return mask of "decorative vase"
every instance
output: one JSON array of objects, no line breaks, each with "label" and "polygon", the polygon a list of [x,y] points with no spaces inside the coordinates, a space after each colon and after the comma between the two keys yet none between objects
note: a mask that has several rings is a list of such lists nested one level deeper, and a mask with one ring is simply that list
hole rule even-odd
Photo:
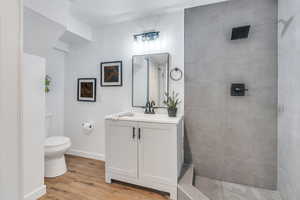
[{"label": "decorative vase", "polygon": [[177,115],[177,108],[168,108],[168,116],[171,117],[176,117]]}]

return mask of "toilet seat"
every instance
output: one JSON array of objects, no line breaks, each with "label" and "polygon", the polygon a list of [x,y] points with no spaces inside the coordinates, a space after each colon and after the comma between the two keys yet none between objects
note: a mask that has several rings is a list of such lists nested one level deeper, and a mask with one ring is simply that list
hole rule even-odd
[{"label": "toilet seat", "polygon": [[53,136],[55,137],[50,137],[46,139],[45,144],[45,148],[50,148],[57,147],[68,144],[70,143],[70,139],[66,137],[60,136]]}]

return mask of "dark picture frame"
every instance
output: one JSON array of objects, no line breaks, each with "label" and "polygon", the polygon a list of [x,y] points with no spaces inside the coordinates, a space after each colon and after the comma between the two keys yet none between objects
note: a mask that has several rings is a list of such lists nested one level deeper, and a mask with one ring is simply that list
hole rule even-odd
[{"label": "dark picture frame", "polygon": [[78,101],[87,102],[96,102],[97,90],[97,79],[95,78],[79,78],[77,82],[77,99]]},{"label": "dark picture frame", "polygon": [[102,62],[100,67],[101,67],[100,73],[101,87],[119,87],[123,85],[122,68],[122,61],[114,61],[110,62]]}]

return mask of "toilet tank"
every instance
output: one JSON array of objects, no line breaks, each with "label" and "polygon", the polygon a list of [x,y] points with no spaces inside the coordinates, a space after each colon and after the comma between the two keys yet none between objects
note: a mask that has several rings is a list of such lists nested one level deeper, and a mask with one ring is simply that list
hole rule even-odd
[{"label": "toilet tank", "polygon": [[52,128],[53,125],[52,124],[53,114],[49,113],[47,113],[46,116],[46,137],[50,137],[51,136]]}]

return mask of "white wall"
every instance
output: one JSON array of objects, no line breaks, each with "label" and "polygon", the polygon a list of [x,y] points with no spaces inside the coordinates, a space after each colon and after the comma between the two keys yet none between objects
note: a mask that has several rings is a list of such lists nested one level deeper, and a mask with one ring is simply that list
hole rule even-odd
[{"label": "white wall", "polygon": [[25,0],[24,3],[25,4],[24,9],[24,51],[27,53],[40,56],[45,58],[49,52],[57,43],[60,38],[63,42],[72,43],[84,43],[92,40],[92,32],[90,26],[76,19],[70,14],[69,5],[69,0],[54,0],[50,1],[44,0]]},{"label": "white wall", "polygon": [[52,1],[44,0],[24,0],[24,5],[25,7],[30,9],[37,13],[41,14],[45,17],[53,21],[53,22],[61,24],[63,26],[67,26],[67,22],[69,14],[70,2],[67,0],[50,0]]},{"label": "white wall", "polygon": [[0,92],[0,120],[1,134],[0,143],[0,200],[20,200],[21,195],[23,195],[21,191],[21,171],[22,167],[21,158],[21,147],[20,114],[21,103],[20,96],[20,91],[21,83],[20,85],[21,45],[21,15],[22,1],[16,0],[11,0],[7,1],[0,1],[0,83],[1,87]]},{"label": "white wall", "polygon": [[52,49],[49,53],[47,57],[46,70],[46,74],[50,76],[52,80],[50,87],[50,92],[46,94],[46,114],[52,114],[52,118],[49,131],[48,136],[60,136],[64,135],[64,88],[65,66],[65,53],[54,49]]},{"label": "white wall", "polygon": [[48,18],[46,18],[41,15],[36,13],[29,9],[24,9],[24,51],[27,53],[40,56],[45,58],[49,52],[66,30],[66,28],[60,24],[53,21]]},{"label": "white wall", "polygon": [[[84,46],[71,46],[66,61],[65,98],[65,135],[71,138],[73,144],[72,149],[74,153],[83,155],[87,153],[95,158],[103,158],[104,153],[104,118],[106,115],[131,109],[131,75],[132,55],[136,54],[155,53],[169,52],[171,55],[171,68],[176,67],[184,68],[184,17],[183,12],[179,12],[166,15],[147,18],[135,21],[127,22],[119,24],[109,25],[94,31],[94,42]],[[110,61],[123,60],[123,87],[100,87],[99,81],[100,75],[100,62]],[[77,88],[77,78],[90,78],[97,77],[97,103],[76,102]],[[147,50],[144,48],[139,48],[134,45],[133,34],[153,29],[161,31],[160,43],[151,50]],[[84,120],[92,120],[96,122],[96,130],[90,135],[83,134],[80,125]],[[183,98],[184,86],[184,80],[175,83],[171,81],[171,90],[176,89]],[[183,105],[179,111],[183,113]]]},{"label": "white wall", "polygon": [[87,40],[92,40],[92,30],[90,26],[86,24],[81,22],[76,19],[71,15],[68,18],[67,30],[72,33],[78,35],[78,36],[83,38]]},{"label": "white wall", "polygon": [[32,55],[24,54],[24,63],[22,67],[22,99],[23,103],[22,116],[23,144],[23,172],[24,178],[23,182],[24,186],[24,199],[27,200],[36,199],[46,192],[46,188],[44,185],[44,151],[45,129],[45,93],[44,89],[45,67],[46,62],[45,59]]},{"label": "white wall", "polygon": [[92,32],[93,32],[91,27],[89,25],[82,22],[76,19],[71,15],[70,15],[68,19],[67,29],[60,39],[61,40],[64,42],[71,44],[85,44],[83,43],[91,42],[93,38]]}]

